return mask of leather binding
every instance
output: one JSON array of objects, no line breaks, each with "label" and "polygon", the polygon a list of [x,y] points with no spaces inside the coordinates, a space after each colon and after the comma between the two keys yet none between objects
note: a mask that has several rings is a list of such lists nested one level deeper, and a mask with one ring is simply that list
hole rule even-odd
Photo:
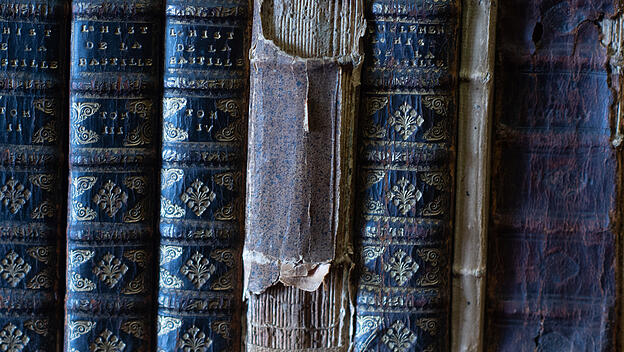
[{"label": "leather binding", "polygon": [[365,59],[362,76],[361,110],[358,119],[358,140],[355,230],[358,280],[357,287],[354,351],[445,351],[449,350],[450,274],[455,155],[456,113],[460,1],[393,1],[377,0],[366,2],[367,34],[364,47]]},{"label": "leather binding", "polygon": [[619,2],[612,0],[551,2],[515,0],[499,2],[496,59],[496,87],[492,163],[492,188],[488,254],[486,345],[490,351],[615,351],[616,235],[621,227],[621,170],[621,153],[615,147],[621,148],[620,105],[622,100],[619,74],[621,61],[621,10]]},{"label": "leather binding", "polygon": [[451,351],[465,352],[474,351],[484,351],[484,323],[487,251],[487,232],[489,219],[491,126],[494,107],[493,99],[494,85],[494,63],[496,20],[497,9],[495,1],[467,0],[462,3],[462,15],[458,99],[457,154],[456,173],[452,277],[451,332]]},{"label": "leather binding", "polygon": [[154,316],[155,243],[157,239],[155,232],[157,205],[157,131],[160,113],[161,97],[160,61],[163,35],[161,29],[162,3],[158,1],[94,1],[73,1],[70,86],[70,158],[67,245],[67,278],[65,351],[146,351],[153,348]]},{"label": "leather binding", "polygon": [[64,229],[65,156],[64,129],[67,119],[66,109],[67,91],[67,20],[69,7],[66,1],[2,1],[0,5],[0,294],[2,301],[0,308],[0,349],[15,351],[60,351],[62,325],[62,291],[58,265]]},{"label": "leather binding", "polygon": [[349,352],[352,332],[353,306],[350,284],[352,213],[352,178],[354,163],[354,129],[361,64],[360,40],[365,31],[361,0],[312,1],[304,0],[256,0],[255,4],[250,59],[250,103],[245,238],[243,253],[245,296],[248,300],[246,346],[247,352],[296,351]]},{"label": "leather binding", "polygon": [[164,53],[164,94],[162,120],[162,166],[160,188],[160,261],[159,268],[157,342],[159,351],[236,351],[240,350],[241,298],[242,267],[241,254],[243,240],[244,166],[247,125],[247,97],[250,3],[246,0],[167,0]]}]

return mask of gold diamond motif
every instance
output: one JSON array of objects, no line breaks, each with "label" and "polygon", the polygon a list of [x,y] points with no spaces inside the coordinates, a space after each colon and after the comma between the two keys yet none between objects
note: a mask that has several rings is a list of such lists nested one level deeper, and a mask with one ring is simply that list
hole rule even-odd
[{"label": "gold diamond motif", "polygon": [[207,187],[203,182],[197,179],[186,190],[180,197],[180,198],[197,216],[201,216],[215,198],[216,194]]},{"label": "gold diamond motif", "polygon": [[109,330],[105,329],[90,345],[90,350],[93,352],[120,352],[124,350],[126,346],[124,342],[116,336]]},{"label": "gold diamond motif", "polygon": [[115,286],[122,277],[127,271],[128,267],[111,253],[107,253],[98,263],[93,269],[93,272],[97,277],[111,288]]},{"label": "gold diamond motif", "polygon": [[14,325],[12,323],[8,323],[0,332],[0,351],[18,352],[22,351],[29,342],[30,338],[26,335]]},{"label": "gold diamond motif", "polygon": [[31,269],[31,266],[27,263],[14,251],[10,251],[0,262],[0,274],[4,280],[6,280],[12,287],[16,287],[19,282],[26,276]]},{"label": "gold diamond motif", "polygon": [[205,256],[198,252],[195,252],[191,258],[181,267],[180,272],[186,276],[196,287],[198,289],[202,287],[209,279],[216,269],[214,265],[211,264]]},{"label": "gold diamond motif", "polygon": [[402,215],[406,215],[415,205],[422,197],[422,193],[418,190],[405,178],[401,178],[397,183],[397,184],[393,186],[388,194],[390,199],[393,203],[399,210]]},{"label": "gold diamond motif", "polygon": [[414,262],[411,257],[406,254],[403,250],[399,250],[394,253],[394,255],[390,258],[389,262],[384,264],[384,269],[386,272],[390,272],[391,277],[401,286],[405,285],[412,277],[417,271],[419,267],[418,263]]},{"label": "gold diamond motif", "polygon": [[127,202],[128,198],[127,194],[120,189],[115,183],[110,180],[108,180],[104,186],[98,192],[93,198],[93,200],[109,217],[113,217],[121,208]]},{"label": "gold diamond motif", "polygon": [[398,352],[409,351],[416,341],[417,337],[412,331],[408,329],[402,321],[396,321],[386,332],[382,337],[382,342],[388,346],[390,350],[394,352]]},{"label": "gold diamond motif", "polygon": [[207,351],[212,343],[211,339],[207,337],[205,333],[195,326],[191,326],[182,336],[180,342],[180,346],[183,351],[188,352],[202,352]]},{"label": "gold diamond motif", "polygon": [[31,195],[31,191],[27,189],[18,181],[11,177],[7,183],[0,188],[0,199],[4,205],[9,207],[10,212],[14,214],[21,209],[24,204],[30,199]]},{"label": "gold diamond motif", "polygon": [[414,132],[421,126],[424,121],[424,119],[412,108],[413,107],[406,102],[398,108],[389,119],[389,123],[394,127],[395,131],[401,135],[403,140],[409,139]]}]

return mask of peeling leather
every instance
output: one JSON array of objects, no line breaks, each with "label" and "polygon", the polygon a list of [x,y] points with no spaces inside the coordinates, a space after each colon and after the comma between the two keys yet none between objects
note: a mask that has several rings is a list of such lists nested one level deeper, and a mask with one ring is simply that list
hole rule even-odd
[{"label": "peeling leather", "polygon": [[342,76],[356,72],[361,60],[357,52],[340,57],[304,58],[288,54],[269,39],[265,38],[260,21],[255,21],[251,53],[250,106],[246,224],[246,238],[243,254],[246,290],[257,294],[278,283],[310,291],[318,289],[336,257],[342,255],[336,251],[343,247],[345,238],[343,221],[344,215],[339,214],[350,200],[342,168],[347,158],[351,158],[351,152],[343,149],[343,92],[345,85],[357,85],[360,80],[345,81]]}]

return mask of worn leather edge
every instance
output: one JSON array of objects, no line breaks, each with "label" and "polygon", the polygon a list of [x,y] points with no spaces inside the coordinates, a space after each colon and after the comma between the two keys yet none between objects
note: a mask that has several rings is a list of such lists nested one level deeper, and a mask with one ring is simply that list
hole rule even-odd
[{"label": "worn leather edge", "polygon": [[479,1],[475,0],[463,0],[461,56],[460,66],[457,155],[457,172],[453,267],[452,272],[451,324],[451,352],[475,352],[483,350],[483,336],[485,300],[485,275],[486,267],[489,188],[490,141],[493,104],[494,45],[495,41],[496,0]]},{"label": "worn leather edge", "polygon": [[[602,44],[607,50],[607,62],[604,69],[611,75],[608,81],[612,94],[616,98],[614,103],[610,108],[611,138],[611,145],[616,149],[616,173],[617,177],[615,181],[616,189],[616,211],[611,214],[610,219],[615,233],[620,235],[615,239],[616,271],[615,275],[616,281],[616,297],[624,296],[624,287],[623,283],[624,277],[624,242],[621,237],[624,226],[622,219],[622,202],[624,190],[624,185],[622,179],[623,156],[622,151],[622,144],[624,140],[623,125],[624,121],[623,117],[622,104],[624,100],[624,93],[622,75],[622,56],[624,49],[624,38],[621,31],[624,26],[624,2],[619,2],[616,13],[605,17],[599,22]],[[624,315],[623,310],[624,306],[619,299],[616,299],[615,308],[618,316],[617,323],[619,327],[615,336],[616,351],[621,351],[624,347]]]},{"label": "worn leather edge", "polygon": [[[335,250],[333,258],[328,258],[324,261],[310,262],[300,261],[294,262],[282,257],[277,257],[255,250],[250,250],[246,244],[243,250],[244,276],[243,290],[247,296],[249,292],[250,271],[252,267],[263,267],[262,271],[266,273],[265,282],[260,290],[252,290],[256,295],[265,291],[268,287],[281,283],[287,286],[292,286],[310,292],[317,290],[330,270],[332,263],[338,258],[343,256],[343,250],[350,243],[351,211],[347,210],[347,214],[342,214],[334,220],[347,236],[340,236],[340,230],[334,240]],[[256,2],[254,10],[254,29],[252,46],[250,50],[250,65],[253,69],[258,62],[272,62],[291,65],[302,64],[314,66],[336,65],[341,75],[346,72],[352,79],[346,84],[352,87],[342,86],[340,94],[345,93],[345,89],[353,94],[358,90],[362,58],[359,45],[354,45],[354,50],[346,55],[311,57],[304,57],[292,54],[285,49],[277,45],[274,40],[266,35],[262,25],[262,14],[260,10],[265,1],[261,0]],[[355,113],[355,103],[351,106],[343,105],[340,112],[341,120],[353,124]],[[364,36],[365,24],[361,5],[355,19],[356,36],[360,39]],[[341,153],[340,160],[353,158],[353,145],[345,144],[345,139],[341,138],[342,149],[348,154]],[[340,191],[348,197],[339,201],[348,203],[346,207],[350,208],[351,199],[353,195],[353,191]],[[252,86],[250,97],[250,117],[253,113],[254,91]],[[250,237],[249,231],[251,227],[246,217],[246,238]],[[352,187],[352,182],[341,182],[340,187]],[[248,181],[247,186],[247,204],[249,204],[250,184]],[[348,171],[352,174],[353,166],[352,160]],[[250,136],[253,127],[249,126]],[[352,134],[353,126],[348,131]],[[353,175],[345,175],[350,179]],[[335,243],[338,239],[343,243]],[[248,162],[252,161],[251,157]]]}]

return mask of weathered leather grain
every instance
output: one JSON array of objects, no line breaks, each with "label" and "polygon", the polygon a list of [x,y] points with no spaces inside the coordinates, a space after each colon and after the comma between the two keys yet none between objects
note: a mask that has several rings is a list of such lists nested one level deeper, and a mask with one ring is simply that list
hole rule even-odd
[{"label": "weathered leather grain", "polygon": [[482,352],[484,348],[483,335],[484,327],[487,240],[487,231],[489,223],[490,169],[490,142],[493,111],[495,34],[496,28],[497,0],[462,0],[462,13],[460,65],[459,70],[457,148],[454,233],[453,246],[451,316],[450,339],[452,352]]},{"label": "weathered leather grain", "polygon": [[164,51],[165,62],[162,125],[162,166],[160,188],[160,257],[158,289],[158,315],[157,338],[159,351],[239,351],[240,347],[242,268],[241,253],[243,241],[244,172],[247,118],[247,95],[250,4],[248,0],[227,1],[205,0],[167,0]]},{"label": "weathered leather grain", "polygon": [[361,107],[358,119],[357,188],[355,236],[357,247],[356,268],[359,274],[357,285],[355,351],[445,351],[449,350],[450,282],[451,244],[453,224],[456,113],[460,1],[448,0],[391,1],[375,0],[366,2],[367,31],[362,83]]},{"label": "weathered leather grain", "polygon": [[7,351],[59,351],[62,339],[62,283],[59,279],[59,265],[65,226],[65,211],[66,163],[65,141],[67,114],[67,30],[69,10],[69,1],[1,1],[0,6],[0,301],[0,349]]},{"label": "weathered leather grain", "polygon": [[247,171],[246,234],[243,256],[246,288],[245,294],[248,299],[246,346],[248,352],[291,351],[347,351],[350,347],[352,311],[349,281],[353,162],[354,122],[360,66],[359,40],[363,33],[362,5],[359,0],[310,1],[306,0],[255,0],[251,54],[249,139]]},{"label": "weathered leather grain", "polygon": [[145,351],[153,349],[155,294],[154,296],[156,226],[158,168],[157,135],[161,97],[160,61],[163,35],[161,31],[162,2],[157,0],[119,1],[112,0],[78,1],[73,2],[70,87],[70,162],[67,246],[67,278],[65,351]]},{"label": "weathered leather grain", "polygon": [[[614,145],[617,110],[618,78],[609,62],[611,54],[619,53],[620,40],[603,31],[604,26],[618,10],[616,0],[570,1],[505,0],[499,2],[496,58],[496,84],[491,193],[491,209],[488,256],[486,345],[489,351],[615,351],[616,236],[622,207],[616,202],[621,175],[619,163]],[[617,39],[614,47],[600,42],[606,39]]]}]

